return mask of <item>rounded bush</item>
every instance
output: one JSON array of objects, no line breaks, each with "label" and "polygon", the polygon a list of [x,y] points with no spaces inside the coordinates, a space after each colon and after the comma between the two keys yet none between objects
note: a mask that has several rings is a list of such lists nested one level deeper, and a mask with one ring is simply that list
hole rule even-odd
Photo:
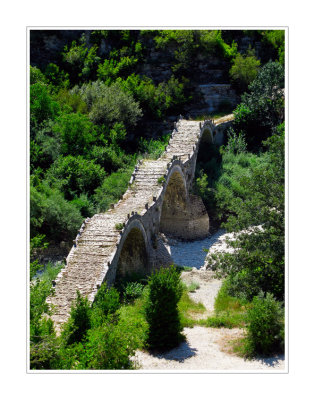
[{"label": "rounded bush", "polygon": [[284,343],[284,325],[283,321],[284,319],[282,303],[276,301],[272,294],[267,293],[265,298],[262,291],[258,296],[254,297],[253,302],[253,307],[248,310],[247,342],[251,352],[267,355],[279,351],[283,351]]}]

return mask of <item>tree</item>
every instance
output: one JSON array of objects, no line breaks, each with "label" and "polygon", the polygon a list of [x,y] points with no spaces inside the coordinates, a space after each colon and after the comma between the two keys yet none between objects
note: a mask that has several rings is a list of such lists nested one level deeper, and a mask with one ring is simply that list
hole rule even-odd
[{"label": "tree", "polygon": [[117,82],[110,86],[106,86],[102,81],[96,81],[88,84],[84,84],[80,87],[75,87],[72,91],[72,93],[79,93],[84,101],[87,105],[89,110],[89,117],[92,122],[96,124],[103,124],[112,127],[116,122],[123,123],[126,127],[135,126],[142,113],[139,104],[135,101],[131,95],[123,90]]},{"label": "tree", "polygon": [[248,50],[247,55],[243,56],[242,54],[238,53],[233,62],[232,66],[230,70],[230,76],[233,83],[239,92],[243,92],[247,89],[249,84],[256,78],[260,64],[260,61],[255,57],[254,50]]},{"label": "tree", "polygon": [[[239,178],[239,185],[247,191],[245,197],[235,196],[230,198],[226,205],[229,209],[230,215],[225,226],[229,231],[239,233],[231,243],[235,253],[218,255],[211,258],[219,274],[228,275],[230,294],[251,299],[261,291],[271,293],[279,300],[283,300],[284,294],[284,125],[280,125],[276,134],[271,137],[264,143],[267,147],[264,161],[251,167],[250,174]],[[222,193],[218,193],[218,202],[221,198]]]},{"label": "tree", "polygon": [[162,268],[151,276],[149,280],[149,296],[145,308],[146,317],[149,327],[148,338],[147,342],[149,347],[155,349],[167,349],[177,346],[183,339],[181,332],[182,329],[180,324],[178,308],[177,306],[182,294],[182,286],[179,272],[173,267],[169,268]]},{"label": "tree", "polygon": [[79,113],[71,113],[69,114],[63,114],[59,116],[53,128],[53,131],[59,138],[61,145],[61,153],[65,155],[81,155],[85,154],[89,150],[92,143],[96,141],[96,134],[94,125],[89,121],[88,117]]},{"label": "tree", "polygon": [[276,62],[269,62],[262,67],[254,81],[249,86],[249,92],[242,95],[242,102],[239,104],[234,112],[235,117],[234,124],[235,131],[244,133],[250,150],[258,150],[261,146],[261,142],[269,137],[277,126],[283,122],[284,118],[284,69],[282,65]]}]

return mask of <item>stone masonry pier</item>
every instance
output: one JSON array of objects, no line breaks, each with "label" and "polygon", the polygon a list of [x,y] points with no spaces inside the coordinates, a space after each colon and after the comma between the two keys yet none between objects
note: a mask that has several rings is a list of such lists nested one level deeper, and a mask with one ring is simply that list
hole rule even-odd
[{"label": "stone masonry pier", "polygon": [[116,279],[133,273],[148,274],[155,269],[172,264],[172,260],[159,234],[166,233],[188,240],[205,237],[209,230],[209,218],[201,198],[190,193],[194,177],[199,146],[205,141],[221,143],[223,139],[223,132],[233,119],[233,114],[219,120],[199,122],[180,119],[176,124],[168,145],[162,156],[156,160],[142,160],[137,164],[130,180],[128,189],[117,204],[113,204],[107,212],[95,215],[84,222],[68,256],[66,266],[62,269],[54,283],[56,293],[46,300],[54,307],[52,317],[58,334],[62,325],[68,319],[72,303],[75,299],[77,289],[92,302],[103,281],[111,286]]}]

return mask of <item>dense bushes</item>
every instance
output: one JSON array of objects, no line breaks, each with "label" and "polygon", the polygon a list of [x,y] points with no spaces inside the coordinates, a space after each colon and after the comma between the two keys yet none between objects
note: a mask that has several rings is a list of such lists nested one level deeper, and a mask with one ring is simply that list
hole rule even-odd
[{"label": "dense bushes", "polygon": [[226,162],[226,157],[236,160],[243,158],[243,162],[247,160],[248,164],[247,168],[240,168],[235,163],[222,167],[226,170],[221,176],[216,187],[216,199],[228,219],[225,227],[230,231],[239,232],[238,236],[231,244],[235,249],[234,253],[216,256],[214,262],[218,271],[229,274],[230,286],[230,294],[251,300],[261,290],[272,293],[278,300],[283,300],[284,292],[284,136],[283,125],[278,128],[278,134],[271,137],[264,143],[267,147],[268,151],[260,157],[244,153],[239,155],[232,155],[228,153],[223,156],[223,162]]},{"label": "dense bushes", "polygon": [[96,124],[101,124],[113,126],[115,122],[122,122],[126,126],[134,126],[142,114],[139,104],[134,100],[132,96],[122,90],[119,84],[115,83],[109,86],[100,81],[95,81],[81,86],[77,86],[72,89],[71,93],[80,95],[82,99],[87,105],[89,112],[89,117],[92,122]]},{"label": "dense bushes", "polygon": [[178,309],[178,304],[183,290],[179,274],[173,266],[169,269],[164,269],[162,268],[151,276],[149,282],[149,295],[145,310],[146,314],[146,318],[149,326],[147,343],[150,348],[155,349],[167,349],[177,346],[183,338],[181,332],[181,328]]},{"label": "dense bushes", "polygon": [[247,329],[246,347],[249,354],[257,354],[269,355],[284,350],[284,311],[281,303],[277,302],[271,294],[267,292],[266,296],[261,292],[258,296],[254,297],[252,305],[248,310],[247,317],[248,322]]}]

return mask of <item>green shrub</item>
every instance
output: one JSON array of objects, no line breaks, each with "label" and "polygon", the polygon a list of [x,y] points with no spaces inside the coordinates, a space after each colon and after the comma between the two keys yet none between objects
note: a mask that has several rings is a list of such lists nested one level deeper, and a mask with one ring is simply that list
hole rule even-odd
[{"label": "green shrub", "polygon": [[95,81],[72,89],[72,93],[76,93],[80,95],[88,107],[90,120],[96,124],[102,124],[112,126],[117,122],[122,123],[127,127],[134,126],[142,115],[142,112],[138,104],[129,93],[126,93],[117,82],[107,87],[102,81]]},{"label": "green shrub", "polygon": [[248,87],[249,84],[256,78],[260,64],[260,62],[255,56],[254,50],[248,50],[247,55],[243,56],[242,54],[238,53],[233,62],[232,66],[230,70],[230,76],[232,81],[234,85],[240,92],[244,92]]},{"label": "green shrub", "polygon": [[103,325],[88,332],[87,341],[85,348],[85,361],[84,369],[120,370],[131,369],[135,368],[132,361],[129,358],[135,354],[135,351],[139,344],[139,340],[134,334],[134,330],[127,324],[122,323],[114,324],[109,320],[102,324]]},{"label": "green shrub", "polygon": [[65,155],[81,155],[85,154],[89,150],[91,145],[96,141],[96,134],[94,125],[89,121],[88,117],[79,113],[72,113],[68,114],[63,114],[59,116],[55,123],[53,127],[53,131],[60,141],[61,145],[61,153]]},{"label": "green shrub", "polygon": [[129,302],[133,301],[137,298],[141,297],[144,287],[145,286],[138,282],[128,282],[124,287],[124,291],[123,295],[124,299],[125,302]]},{"label": "green shrub", "polygon": [[284,350],[284,311],[281,303],[275,300],[272,294],[268,293],[264,296],[263,291],[258,296],[253,298],[253,306],[248,311],[247,342],[247,347],[249,351],[257,354],[269,355],[275,352]]},{"label": "green shrub", "polygon": [[200,284],[197,282],[191,282],[187,287],[188,292],[194,292],[198,289],[200,288]]},{"label": "green shrub", "polygon": [[127,169],[121,169],[113,173],[104,179],[102,185],[95,190],[95,194],[93,197],[96,203],[99,210],[103,212],[108,210],[111,203],[116,203],[119,199],[125,192],[128,187],[128,183],[132,172],[134,167],[132,166]]},{"label": "green shrub", "polygon": [[48,119],[52,119],[56,117],[60,112],[60,108],[59,104],[55,101],[50,93],[48,86],[42,83],[38,82],[30,86],[30,119],[32,128],[36,127],[44,121]]},{"label": "green shrub", "polygon": [[149,294],[145,309],[146,317],[149,327],[148,338],[147,342],[149,348],[156,349],[167,349],[177,346],[183,339],[181,332],[181,327],[178,308],[178,303],[181,297],[183,290],[180,278],[180,274],[176,271],[175,266],[170,268],[162,268],[151,276],[149,280]]},{"label": "green shrub", "polygon": [[93,305],[93,311],[97,310],[101,312],[102,316],[102,320],[110,314],[114,314],[118,310],[120,306],[120,300],[119,292],[114,288],[108,288],[106,284],[103,284],[96,294],[95,299]]},{"label": "green shrub", "polygon": [[69,320],[65,324],[62,333],[62,337],[66,344],[70,345],[74,343],[82,341],[84,339],[87,332],[91,326],[91,310],[90,305],[87,298],[83,298],[77,289],[77,295],[76,299],[71,308]]},{"label": "green shrub", "polygon": [[83,218],[76,206],[66,201],[60,191],[56,189],[52,189],[46,186],[40,189],[32,186],[30,188],[30,223],[31,237],[40,234],[45,234],[48,240],[57,241],[66,240],[70,240],[74,238],[77,230],[80,226]]},{"label": "green shrub", "polygon": [[47,180],[55,187],[64,193],[66,199],[71,200],[79,196],[84,193],[88,196],[90,196],[94,194],[95,189],[101,185],[107,173],[97,164],[80,156],[67,155],[66,157],[61,156],[56,160],[47,173]]}]

